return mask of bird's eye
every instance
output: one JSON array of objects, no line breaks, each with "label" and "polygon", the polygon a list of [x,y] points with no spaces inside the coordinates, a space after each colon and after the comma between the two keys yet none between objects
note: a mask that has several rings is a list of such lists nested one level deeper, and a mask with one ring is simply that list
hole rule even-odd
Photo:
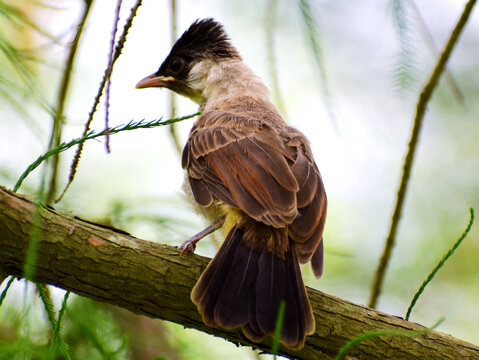
[{"label": "bird's eye", "polygon": [[180,71],[183,65],[183,60],[180,58],[173,58],[170,64],[170,69],[174,72],[176,73]]}]

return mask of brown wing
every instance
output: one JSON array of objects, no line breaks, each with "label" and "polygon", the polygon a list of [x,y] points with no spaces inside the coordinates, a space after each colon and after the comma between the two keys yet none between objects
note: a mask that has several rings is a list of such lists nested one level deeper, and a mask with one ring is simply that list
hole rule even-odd
[{"label": "brown wing", "polygon": [[[252,119],[249,113],[225,113],[224,111],[212,110],[203,113],[193,128],[183,154],[183,167],[187,169],[193,194],[197,202],[203,206],[208,206],[216,199],[240,209],[254,219],[278,228],[288,227],[290,236],[296,244],[297,253],[301,263],[309,262],[316,250],[321,257],[319,262],[322,268],[322,246],[319,254],[321,238],[326,214],[326,198],[320,174],[312,158],[306,139],[296,130],[285,126],[279,129],[268,125],[263,121]],[[320,270],[314,269],[316,275]]]},{"label": "brown wing", "polygon": [[322,235],[325,223],[327,211],[327,199],[320,173],[309,152],[298,151],[295,161],[292,167],[293,173],[298,182],[300,189],[297,196],[298,215],[289,227],[289,231],[291,238],[295,241],[297,253],[300,263],[306,263],[311,260],[313,271],[317,279],[322,275],[323,265],[323,252]]}]

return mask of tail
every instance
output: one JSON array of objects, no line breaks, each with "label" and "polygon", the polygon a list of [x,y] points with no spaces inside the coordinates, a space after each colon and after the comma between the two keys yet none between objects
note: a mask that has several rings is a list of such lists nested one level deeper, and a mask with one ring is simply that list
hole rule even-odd
[{"label": "tail", "polygon": [[302,348],[306,335],[314,333],[314,320],[301,275],[298,261],[291,239],[283,257],[277,256],[265,246],[251,246],[254,242],[249,232],[245,232],[244,225],[236,225],[229,233],[217,254],[211,261],[192,291],[191,298],[197,307],[207,325],[231,329],[240,327],[247,338],[254,342],[258,342],[265,336],[273,336],[281,302],[285,302],[284,318],[280,340],[285,345],[293,349]]}]

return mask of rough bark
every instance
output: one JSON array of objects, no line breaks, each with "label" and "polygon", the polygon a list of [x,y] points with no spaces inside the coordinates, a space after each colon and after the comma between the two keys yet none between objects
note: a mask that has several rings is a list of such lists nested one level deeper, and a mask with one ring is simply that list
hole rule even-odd
[{"label": "rough bark", "polygon": [[[0,273],[22,277],[25,259],[31,236],[35,210],[39,211],[37,227],[42,231],[36,240],[38,247],[34,269],[34,281],[56,286],[96,300],[116,305],[136,313],[170,321],[224,338],[236,344],[257,347],[267,352],[271,349],[271,340],[267,339],[257,344],[250,343],[239,331],[228,331],[205,326],[188,294],[210,259],[190,253],[180,258],[177,248],[135,238],[118,230],[101,226],[58,212],[51,208],[36,205],[23,197],[0,187]],[[421,330],[425,328],[420,325],[361,306],[309,288],[308,292],[316,322],[316,332],[307,338],[304,348],[298,351],[280,347],[280,354],[293,358],[310,359],[333,359],[341,347],[354,337],[373,330]],[[479,347],[434,330],[423,335],[415,337],[381,337],[368,340],[353,348],[348,354],[348,359],[479,359]]]}]

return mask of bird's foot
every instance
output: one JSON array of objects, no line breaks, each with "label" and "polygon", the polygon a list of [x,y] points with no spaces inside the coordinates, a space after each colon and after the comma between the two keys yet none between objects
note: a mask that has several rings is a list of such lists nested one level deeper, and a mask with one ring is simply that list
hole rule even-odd
[{"label": "bird's foot", "polygon": [[190,252],[194,252],[196,248],[196,244],[203,238],[221,227],[222,227],[225,221],[225,217],[222,216],[208,227],[196,234],[183,243],[179,248],[182,250],[180,256]]},{"label": "bird's foot", "polygon": [[187,253],[192,252],[193,254],[196,248],[196,244],[199,240],[199,239],[195,241],[192,237],[186,241],[179,247],[182,251],[181,250],[180,256],[182,256]]}]

